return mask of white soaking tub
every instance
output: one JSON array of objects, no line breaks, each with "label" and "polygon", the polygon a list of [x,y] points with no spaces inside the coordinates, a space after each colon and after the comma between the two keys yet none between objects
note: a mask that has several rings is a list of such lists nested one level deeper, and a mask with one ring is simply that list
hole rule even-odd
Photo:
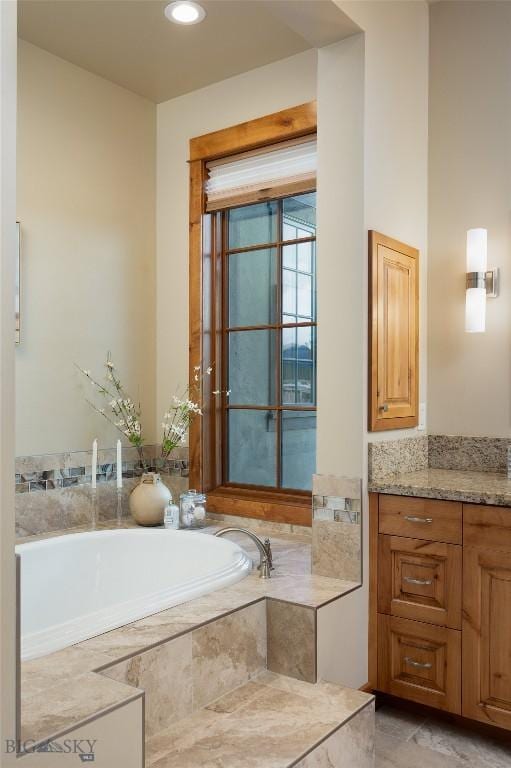
[{"label": "white soaking tub", "polygon": [[195,532],[164,530],[122,529],[69,534],[16,546],[16,553],[21,557],[21,613],[22,659],[26,660],[36,658],[234,583],[245,577],[251,569],[251,561],[238,545],[229,540]]}]

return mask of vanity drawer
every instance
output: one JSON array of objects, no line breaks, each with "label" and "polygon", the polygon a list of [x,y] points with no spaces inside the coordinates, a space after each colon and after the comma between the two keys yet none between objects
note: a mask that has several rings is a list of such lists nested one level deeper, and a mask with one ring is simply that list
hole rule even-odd
[{"label": "vanity drawer", "polygon": [[379,534],[378,572],[378,612],[457,629],[461,629],[462,565],[462,547],[455,545]]},{"label": "vanity drawer", "polygon": [[455,630],[396,617],[378,614],[378,687],[380,691],[457,714],[461,713],[461,632]]},{"label": "vanity drawer", "polygon": [[455,544],[462,544],[462,504],[457,502],[401,496],[379,494],[379,532],[385,534],[409,537]]}]

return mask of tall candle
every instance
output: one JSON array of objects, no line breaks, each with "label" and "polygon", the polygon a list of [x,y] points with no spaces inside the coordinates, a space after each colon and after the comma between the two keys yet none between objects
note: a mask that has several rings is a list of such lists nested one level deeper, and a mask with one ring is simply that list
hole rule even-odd
[{"label": "tall candle", "polygon": [[96,489],[97,475],[97,453],[98,443],[97,439],[94,439],[92,447],[92,462],[91,477],[91,481],[92,489]]},{"label": "tall candle", "polygon": [[122,452],[121,441],[119,438],[117,441],[117,464],[116,468],[117,472],[117,489],[122,489]]}]

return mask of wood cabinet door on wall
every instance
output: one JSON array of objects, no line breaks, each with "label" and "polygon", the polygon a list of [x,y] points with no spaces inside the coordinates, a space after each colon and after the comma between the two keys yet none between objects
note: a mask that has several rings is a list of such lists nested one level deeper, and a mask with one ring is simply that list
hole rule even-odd
[{"label": "wood cabinet door on wall", "polygon": [[369,305],[370,309],[369,328],[369,428],[373,431],[411,427],[418,425],[418,270],[419,254],[418,250],[374,231],[369,231],[369,284],[370,290]]},{"label": "wood cabinet door on wall", "polygon": [[511,550],[498,551],[467,546],[464,550],[463,577],[463,692],[462,715],[511,730]]}]

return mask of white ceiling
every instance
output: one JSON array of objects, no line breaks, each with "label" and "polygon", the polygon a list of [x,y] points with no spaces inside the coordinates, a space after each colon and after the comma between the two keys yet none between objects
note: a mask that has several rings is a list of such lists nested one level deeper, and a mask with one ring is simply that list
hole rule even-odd
[{"label": "white ceiling", "polygon": [[64,59],[112,81],[158,103],[246,71],[301,52],[309,48],[328,44],[360,31],[331,0],[200,0],[208,15],[202,23],[190,26],[173,25],[164,16],[163,10],[168,1],[156,0],[18,0],[18,28],[20,37]]}]

